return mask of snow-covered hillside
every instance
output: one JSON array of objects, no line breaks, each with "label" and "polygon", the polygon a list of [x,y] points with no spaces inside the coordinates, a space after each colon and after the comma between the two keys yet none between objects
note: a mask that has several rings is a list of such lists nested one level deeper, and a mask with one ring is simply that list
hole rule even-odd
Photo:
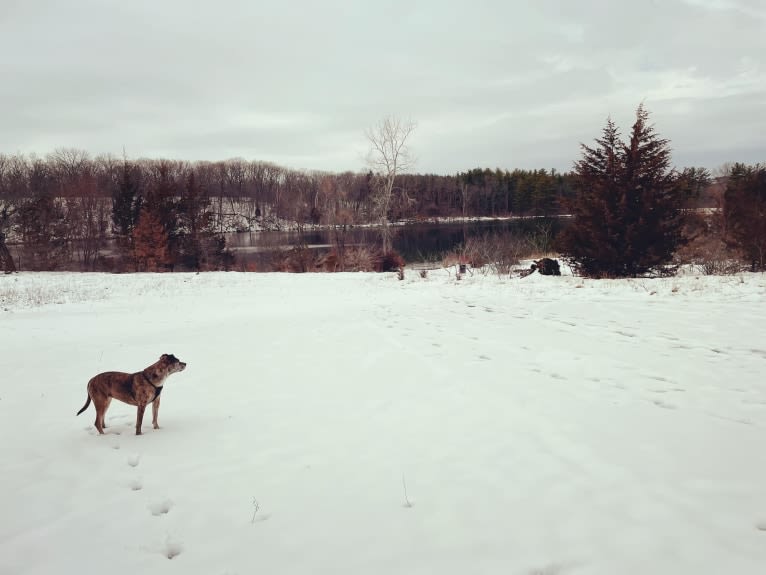
[{"label": "snow-covered hillside", "polygon": [[[19,274],[0,279],[0,574],[330,574],[761,574],[766,562],[766,275],[716,278],[691,276],[653,280],[585,281],[574,277],[507,279],[474,275],[459,281],[446,271],[432,271],[426,280],[411,272],[400,283],[393,274],[177,274],[169,275]],[[106,370],[138,371],[164,353],[174,353],[189,366],[166,383],[156,432],[146,416],[143,436],[134,436],[135,408],[114,401],[107,415],[107,436],[96,435],[93,407],[77,418],[90,376]]]}]

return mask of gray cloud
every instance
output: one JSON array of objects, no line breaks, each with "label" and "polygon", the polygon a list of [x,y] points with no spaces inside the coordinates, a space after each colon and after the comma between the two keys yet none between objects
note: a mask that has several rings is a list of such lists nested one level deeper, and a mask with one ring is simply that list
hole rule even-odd
[{"label": "gray cloud", "polygon": [[477,166],[568,169],[579,154],[579,143],[593,141],[608,114],[627,132],[636,106],[644,100],[661,134],[672,140],[676,164],[714,166],[729,160],[765,161],[766,149],[762,137],[766,115],[765,8],[760,0],[597,0],[497,1],[398,0],[376,5],[351,0],[281,1],[220,0],[212,3],[94,0],[3,0],[0,13],[0,152],[47,152],[58,146],[76,146],[94,153],[127,151],[132,156],[158,156],[212,160],[235,156],[273,161],[294,167],[337,171],[362,168],[366,144],[363,130],[389,113],[413,119],[418,125],[411,142],[421,172],[451,173]]}]

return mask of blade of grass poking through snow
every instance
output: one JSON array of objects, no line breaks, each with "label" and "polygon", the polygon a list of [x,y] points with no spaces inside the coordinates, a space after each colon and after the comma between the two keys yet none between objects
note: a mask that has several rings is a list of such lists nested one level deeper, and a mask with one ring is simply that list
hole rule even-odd
[{"label": "blade of grass poking through snow", "polygon": [[402,475],[402,482],[404,493],[404,498],[405,502],[404,506],[409,508],[412,507],[412,503],[410,501],[408,497],[406,482],[404,472]]},{"label": "blade of grass poking through snow", "polygon": [[258,502],[256,498],[254,496],[252,500],[253,512],[251,522],[252,523],[256,522],[255,521],[257,512],[258,512],[260,507]]}]

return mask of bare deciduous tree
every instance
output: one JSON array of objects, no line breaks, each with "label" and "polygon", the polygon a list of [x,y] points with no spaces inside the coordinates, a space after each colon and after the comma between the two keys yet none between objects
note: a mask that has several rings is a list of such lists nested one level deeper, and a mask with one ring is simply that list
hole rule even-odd
[{"label": "bare deciduous tree", "polygon": [[11,222],[17,208],[16,204],[13,197],[13,188],[11,178],[11,159],[4,155],[0,154],[0,266],[7,274],[16,271],[15,264],[9,250],[6,245],[6,233],[10,228]]},{"label": "bare deciduous tree", "polygon": [[413,166],[414,160],[407,146],[407,140],[415,128],[415,124],[410,121],[404,122],[395,116],[388,116],[366,131],[366,136],[370,144],[370,150],[367,157],[367,164],[374,174],[373,185],[373,194],[376,210],[382,226],[382,241],[383,253],[391,251],[391,239],[388,218],[388,214],[397,176],[402,174]]}]

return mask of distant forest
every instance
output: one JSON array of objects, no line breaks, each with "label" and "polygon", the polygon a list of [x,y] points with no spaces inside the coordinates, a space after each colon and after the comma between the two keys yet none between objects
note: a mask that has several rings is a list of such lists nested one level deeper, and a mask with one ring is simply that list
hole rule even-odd
[{"label": "distant forest", "polygon": [[[25,269],[109,269],[101,257],[106,240],[115,241],[122,249],[123,269],[218,269],[229,265],[223,232],[315,226],[348,226],[377,222],[372,172],[330,173],[292,169],[265,162],[237,159],[215,162],[192,162],[158,159],[130,159],[111,156],[91,157],[86,151],[62,148],[44,157],[25,155],[0,155],[0,267],[10,268],[8,245],[20,245]],[[554,216],[562,213],[565,198],[572,198],[574,174],[549,170],[494,170],[477,168],[453,175],[399,174],[388,208],[388,221],[421,221],[438,218],[530,216]],[[704,168],[689,168],[676,173],[692,207],[714,206],[716,182]]]}]

